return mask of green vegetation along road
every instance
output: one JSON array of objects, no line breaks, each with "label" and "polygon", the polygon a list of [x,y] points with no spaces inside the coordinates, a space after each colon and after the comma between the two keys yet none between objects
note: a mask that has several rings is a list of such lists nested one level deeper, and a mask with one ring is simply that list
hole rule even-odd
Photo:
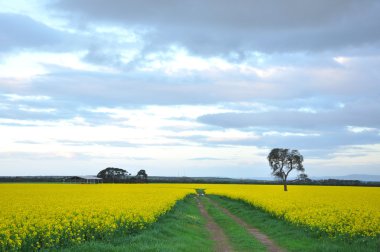
[{"label": "green vegetation along road", "polygon": [[[272,216],[244,202],[213,195],[203,196],[203,190],[197,190],[198,195],[191,195],[176,204],[172,210],[149,227],[137,233],[133,233],[127,236],[116,236],[107,240],[93,241],[63,249],[67,252],[80,251],[148,251],[176,252],[181,251],[195,252],[222,251],[323,251],[340,251],[344,252],[371,251],[380,251],[380,244],[379,239],[366,239],[360,238],[347,240],[343,238],[331,238],[326,235],[301,227],[296,226]],[[57,247],[56,251],[63,251]]]}]

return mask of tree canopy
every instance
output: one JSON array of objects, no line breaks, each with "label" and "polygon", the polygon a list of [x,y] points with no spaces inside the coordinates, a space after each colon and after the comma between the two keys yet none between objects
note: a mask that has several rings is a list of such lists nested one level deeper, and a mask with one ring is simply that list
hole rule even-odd
[{"label": "tree canopy", "polygon": [[137,173],[136,177],[138,181],[142,181],[146,182],[148,177],[148,176],[145,170],[141,170]]},{"label": "tree canopy", "polygon": [[292,170],[296,170],[300,172],[304,172],[305,170],[302,163],[303,161],[303,157],[298,150],[292,150],[280,148],[273,148],[267,157],[270,166],[272,170],[272,175],[282,180],[284,185],[284,191],[287,191],[287,179],[289,174]]},{"label": "tree canopy", "polygon": [[117,181],[124,180],[130,175],[126,170],[119,168],[112,167],[108,167],[108,168],[101,170],[97,175],[97,177],[102,178],[105,180],[112,180],[114,183],[115,179]]},{"label": "tree canopy", "polygon": [[304,173],[300,173],[297,177],[297,180],[300,181],[306,182],[310,182],[311,180],[308,176],[308,175]]}]

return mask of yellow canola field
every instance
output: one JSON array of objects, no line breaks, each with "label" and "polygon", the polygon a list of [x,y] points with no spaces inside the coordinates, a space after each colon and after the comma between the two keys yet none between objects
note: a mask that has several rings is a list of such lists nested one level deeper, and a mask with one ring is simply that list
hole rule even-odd
[{"label": "yellow canola field", "polygon": [[143,228],[148,224],[156,221],[159,216],[170,210],[177,200],[183,199],[187,194],[195,192],[193,187],[185,185],[141,184],[18,184],[0,184],[0,251],[27,250],[36,250],[40,248],[55,247],[110,236],[117,232],[128,232]]},{"label": "yellow canola field", "polygon": [[311,227],[312,229],[324,231],[333,236],[339,235],[360,236],[376,236],[380,234],[380,187],[354,187],[332,186],[289,186],[289,192],[283,192],[283,186],[279,185],[204,185],[207,194],[216,194],[226,196],[235,199],[241,199],[274,215],[296,224]]},{"label": "yellow canola field", "polygon": [[112,236],[117,232],[126,233],[140,229],[157,220],[160,215],[164,214],[173,207],[177,200],[183,199],[188,193],[195,193],[194,188],[205,188],[207,194],[217,194],[236,199],[241,199],[278,217],[283,218],[293,223],[324,231],[332,235],[369,236],[376,236],[380,234],[380,188],[360,187],[289,186],[289,192],[284,192],[281,185],[239,185],[161,184],[100,184],[96,185],[78,184],[0,184],[0,251],[24,250],[28,251],[51,247],[58,248],[65,245]]}]

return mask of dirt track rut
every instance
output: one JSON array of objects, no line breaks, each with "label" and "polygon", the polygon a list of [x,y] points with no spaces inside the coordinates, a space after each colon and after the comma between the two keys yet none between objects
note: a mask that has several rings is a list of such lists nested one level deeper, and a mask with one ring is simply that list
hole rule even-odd
[{"label": "dirt track rut", "polygon": [[199,198],[197,196],[197,200],[198,206],[202,215],[206,220],[207,221],[206,226],[209,231],[211,234],[212,238],[215,242],[215,251],[218,252],[227,252],[234,251],[231,246],[229,242],[227,237],[224,232],[208,213],[205,208],[205,207]]},{"label": "dirt track rut", "polygon": [[266,246],[268,251],[273,252],[285,252],[285,250],[280,247],[271,240],[268,236],[264,234],[259,230],[253,227],[238,217],[233,214],[225,208],[219,205],[219,204],[207,197],[206,197],[210,202],[212,204],[221,211],[227,215],[237,223],[242,226],[256,239]]}]

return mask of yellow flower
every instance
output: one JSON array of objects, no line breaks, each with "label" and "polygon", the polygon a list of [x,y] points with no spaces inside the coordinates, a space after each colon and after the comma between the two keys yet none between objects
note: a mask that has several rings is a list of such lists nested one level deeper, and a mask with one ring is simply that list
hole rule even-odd
[{"label": "yellow flower", "polygon": [[283,192],[281,186],[275,185],[205,185],[206,192],[210,194],[216,194],[226,196],[235,199],[243,200],[274,215],[285,219],[293,223],[324,231],[333,236],[337,235],[362,236],[376,236],[380,234],[380,188],[376,187],[320,186],[291,186],[288,192]]},{"label": "yellow flower", "polygon": [[24,244],[30,244],[27,250],[51,247],[71,242],[78,243],[88,240],[113,235],[115,231],[127,232],[133,229],[140,229],[155,221],[161,215],[167,212],[176,202],[195,190],[190,187],[180,187],[155,184],[116,184],[79,185],[71,184],[0,184],[0,213],[0,251],[15,250],[20,250]]}]

